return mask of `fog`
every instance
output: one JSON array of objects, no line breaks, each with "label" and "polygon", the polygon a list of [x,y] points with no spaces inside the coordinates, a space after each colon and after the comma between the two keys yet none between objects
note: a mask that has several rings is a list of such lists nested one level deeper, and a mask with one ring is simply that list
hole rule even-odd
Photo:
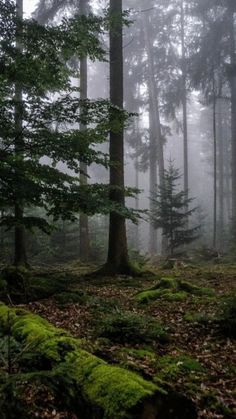
[{"label": "fog", "polygon": [[[127,198],[127,205],[140,210],[153,211],[152,204],[153,198],[158,192],[162,177],[171,163],[180,172],[176,187],[178,191],[184,191],[187,197],[194,200],[188,205],[196,209],[188,221],[190,226],[200,225],[201,234],[189,245],[188,249],[196,249],[202,246],[215,248],[220,252],[224,252],[231,247],[231,235],[234,216],[234,181],[231,170],[232,116],[232,80],[236,76],[227,74],[227,67],[232,66],[233,55],[226,46],[235,41],[225,27],[225,33],[220,24],[229,20],[227,4],[204,6],[204,2],[195,0],[189,3],[181,0],[163,1],[146,0],[142,1],[123,0],[123,10],[129,10],[127,17],[131,23],[123,28],[124,108],[137,115],[131,117],[125,132],[125,186],[141,190],[137,198]],[[162,228],[155,228],[149,212],[142,215],[137,227],[127,220],[130,249],[138,250],[143,254],[162,255]],[[88,61],[88,99],[109,98],[109,62]],[[64,15],[72,17],[79,12],[78,5],[70,1],[66,2],[58,12],[56,2],[24,0],[24,15],[30,17],[33,13],[34,19],[40,19],[39,5],[47,5],[48,9],[55,6],[55,16],[46,23],[56,25]],[[109,183],[109,171],[105,168],[92,164],[88,167],[89,183]],[[97,236],[100,223],[109,223],[106,215],[91,217],[91,235]],[[108,1],[90,1],[90,12],[102,16]],[[101,46],[105,48],[108,60],[109,50],[109,37],[107,32],[100,36]],[[97,147],[103,151],[109,152],[109,141]],[[221,32],[214,41],[214,25],[219,25]],[[65,173],[72,173],[63,162],[58,165]],[[216,60],[212,71],[211,60]],[[75,79],[75,85],[81,82]],[[103,234],[108,235],[108,229]]]}]

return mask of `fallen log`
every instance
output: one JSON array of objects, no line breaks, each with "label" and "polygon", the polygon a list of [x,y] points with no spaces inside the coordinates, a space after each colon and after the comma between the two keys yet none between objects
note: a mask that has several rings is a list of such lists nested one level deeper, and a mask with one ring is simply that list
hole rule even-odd
[{"label": "fallen log", "polygon": [[[37,369],[43,372],[47,371],[51,372],[48,379],[60,399],[64,399],[79,418],[91,419],[189,419],[197,417],[193,403],[185,397],[175,393],[144,379],[140,375],[120,367],[110,365],[103,360],[89,353],[81,348],[80,340],[69,336],[67,332],[54,326],[41,317],[17,308],[10,308],[4,304],[0,304],[0,334],[9,334],[31,353],[31,363],[37,365]],[[28,368],[32,368],[29,363]]]}]

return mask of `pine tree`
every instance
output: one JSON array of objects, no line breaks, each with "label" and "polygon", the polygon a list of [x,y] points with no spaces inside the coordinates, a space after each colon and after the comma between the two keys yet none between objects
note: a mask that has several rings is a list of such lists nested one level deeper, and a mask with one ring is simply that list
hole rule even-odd
[{"label": "pine tree", "polygon": [[153,202],[153,210],[151,216],[154,228],[161,228],[165,237],[168,241],[168,248],[171,256],[173,256],[175,249],[182,245],[190,243],[198,238],[197,232],[200,226],[198,226],[191,228],[188,227],[188,218],[195,212],[197,208],[190,209],[190,205],[193,199],[189,198],[185,190],[178,190],[178,181],[181,177],[180,171],[174,167],[173,162],[170,162],[167,171],[165,169],[163,185],[159,185],[157,194],[151,198]]}]

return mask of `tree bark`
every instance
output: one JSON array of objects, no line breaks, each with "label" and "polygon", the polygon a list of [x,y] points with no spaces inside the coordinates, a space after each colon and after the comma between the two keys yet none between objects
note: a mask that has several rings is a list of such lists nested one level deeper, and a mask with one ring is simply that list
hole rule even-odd
[{"label": "tree bark", "polygon": [[[135,160],[134,167],[135,165],[135,187],[138,191],[139,189],[139,159],[138,155],[136,155]],[[135,238],[134,236],[135,242],[136,250],[139,251],[139,224],[135,225]],[[137,146],[138,148],[139,136],[140,138],[139,125],[139,120],[137,119],[135,126],[135,133],[137,140]],[[139,194],[137,194],[135,198],[135,210],[138,211],[139,211],[140,207],[140,203]]]},{"label": "tree bark", "polygon": [[229,7],[229,19],[230,41],[231,68],[230,80],[231,102],[231,133],[232,155],[232,230],[235,237],[236,237],[236,73],[236,65],[235,34],[235,30],[234,15],[235,17],[234,9]]},{"label": "tree bark", "polygon": [[[86,262],[89,260],[90,249],[89,230],[88,216],[85,214],[80,214],[79,234],[80,240],[80,257],[81,261]],[[88,74],[87,57],[80,58],[80,97],[82,100],[87,99],[88,93],[88,88],[87,84]],[[86,163],[80,162],[80,169],[81,170],[80,177],[80,181],[81,185],[87,185],[87,179],[88,169]],[[80,15],[87,15],[88,0],[80,0]],[[87,127],[83,124],[80,124],[80,131],[86,130]]]},{"label": "tree bark", "polygon": [[[112,26],[110,30],[110,101],[113,106],[123,110],[123,36],[122,13],[122,0],[110,0],[110,14],[112,22]],[[110,212],[109,231],[109,238],[107,262],[103,270],[111,274],[130,274],[130,267],[128,253],[126,227],[126,222],[125,217],[114,211]],[[111,189],[110,196],[111,200],[116,204],[123,206],[125,205],[124,180],[124,128],[117,130],[113,128],[110,133],[110,160],[111,164],[110,171],[110,185]],[[114,107],[111,113],[111,125],[120,116]]]},{"label": "tree bark", "polygon": [[221,250],[224,250],[224,213],[224,148],[225,132],[223,124],[222,107],[221,99],[219,99],[218,102],[218,158],[218,162],[219,168],[218,172],[219,186],[218,194],[219,210],[219,220],[218,235],[219,239],[217,240],[218,244],[221,248]]},{"label": "tree bark", "polygon": [[[15,229],[15,251],[14,262],[16,266],[26,266],[27,264],[26,250],[25,233],[25,228],[23,222],[24,215],[24,211],[22,199],[17,196],[19,193],[21,196],[22,187],[19,183],[19,176],[16,171],[16,189],[15,210],[14,212],[16,224]],[[22,134],[23,125],[22,104],[22,86],[18,83],[16,83],[15,88],[15,145],[15,153],[17,157],[23,158],[24,142]],[[23,19],[23,0],[16,0],[16,6],[17,14],[19,21],[16,37],[16,47],[20,54],[22,50],[21,39],[22,34],[21,25],[20,21]]]},{"label": "tree bark", "polygon": [[188,161],[188,132],[187,109],[187,92],[186,81],[187,77],[186,62],[186,57],[185,34],[185,21],[184,4],[184,0],[181,0],[181,39],[182,61],[182,95],[183,117],[183,151],[184,173],[184,191],[188,197],[189,184]]},{"label": "tree bark", "polygon": [[213,248],[216,248],[217,223],[217,140],[216,119],[216,107],[217,103],[216,94],[215,75],[213,70],[213,77],[212,75],[213,81],[213,151],[214,171],[214,185],[213,190],[214,188],[213,207]]},{"label": "tree bark", "polygon": [[[163,140],[161,131],[161,127],[159,107],[158,92],[157,83],[155,79],[154,58],[153,60],[152,46],[150,40],[149,25],[149,21],[146,13],[144,13],[144,24],[143,26],[146,49],[148,60],[148,86],[149,98],[150,126],[151,130],[150,143],[150,192],[151,196],[155,195],[157,186],[156,164],[158,163],[159,181],[161,187],[163,185],[164,177],[164,159]],[[157,254],[157,241],[153,230],[150,226],[150,254]],[[164,249],[163,242],[162,243],[162,253]],[[150,211],[151,209],[151,202],[150,204]]]},{"label": "tree bark", "polygon": [[[150,102],[149,109],[149,136],[150,140],[149,163],[149,172],[150,180],[149,178],[150,198],[150,212],[152,213],[155,208],[155,205],[153,201],[157,192],[157,182],[158,184],[157,173],[158,166],[157,157],[157,145],[156,138],[153,126],[154,112],[152,104]],[[149,224],[149,254],[153,255],[157,254],[158,248],[157,235],[157,231],[154,227],[151,221]]]}]

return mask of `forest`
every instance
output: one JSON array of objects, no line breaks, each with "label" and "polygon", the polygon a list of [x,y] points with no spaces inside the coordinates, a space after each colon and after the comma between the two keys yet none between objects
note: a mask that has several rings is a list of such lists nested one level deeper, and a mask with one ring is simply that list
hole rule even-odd
[{"label": "forest", "polygon": [[0,0],[0,419],[232,419],[236,417],[236,81],[236,0]]}]

